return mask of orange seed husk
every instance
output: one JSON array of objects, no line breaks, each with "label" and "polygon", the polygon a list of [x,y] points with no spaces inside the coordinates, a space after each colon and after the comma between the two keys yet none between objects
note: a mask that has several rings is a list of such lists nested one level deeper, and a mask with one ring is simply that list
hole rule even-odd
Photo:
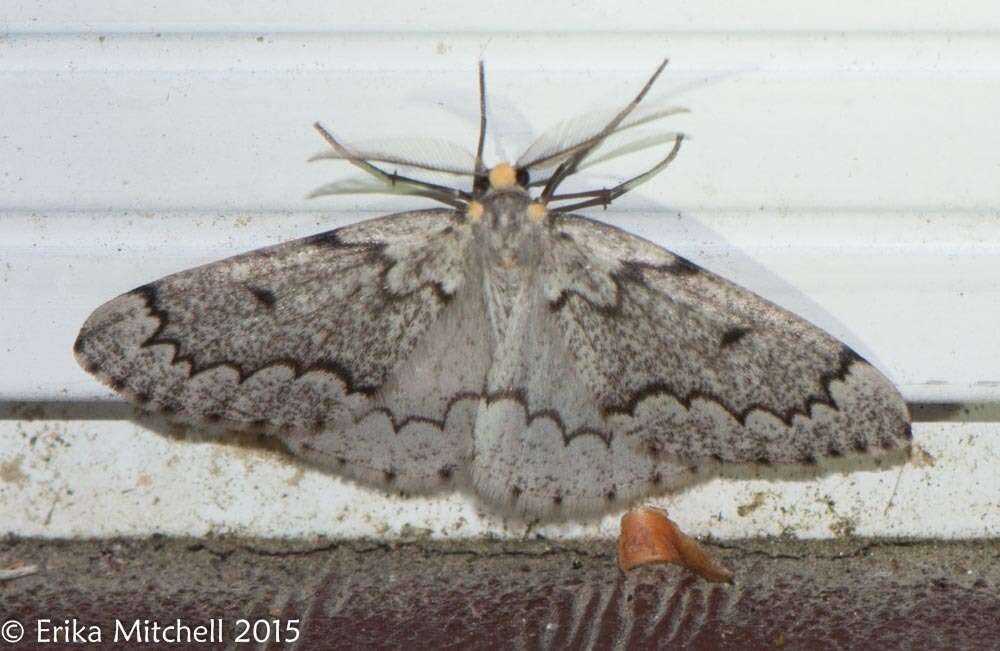
[{"label": "orange seed husk", "polygon": [[630,510],[622,518],[618,546],[619,565],[624,573],[637,566],[653,563],[670,563],[682,566],[710,582],[732,582],[733,573],[707,554],[697,541],[683,533],[667,516],[667,512],[661,509],[643,506]]}]

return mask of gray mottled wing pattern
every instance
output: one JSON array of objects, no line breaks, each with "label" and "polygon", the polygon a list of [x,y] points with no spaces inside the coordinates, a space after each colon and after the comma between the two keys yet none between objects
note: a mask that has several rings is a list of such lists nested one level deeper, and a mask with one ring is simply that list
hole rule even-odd
[{"label": "gray mottled wing pattern", "polygon": [[82,366],[149,411],[164,412],[183,422],[238,428],[258,428],[278,434],[296,451],[357,478],[413,488],[437,484],[466,465],[471,443],[469,433],[488,365],[481,291],[469,278],[478,257],[469,253],[472,234],[461,213],[451,210],[430,210],[393,215],[241,255],[163,278],[110,301],[95,311],[82,328],[74,350]]},{"label": "gray mottled wing pattern", "polygon": [[710,462],[815,463],[816,458],[894,449],[909,442],[910,433],[908,408],[890,382],[849,348],[808,322],[658,246],[613,227],[578,216],[557,214],[552,221],[535,285],[535,304],[524,316],[523,344],[497,353],[512,358],[490,373],[488,404],[477,417],[475,477],[480,493],[523,512],[595,513],[667,487],[687,468]]},{"label": "gray mottled wing pattern", "polygon": [[475,455],[472,474],[476,490],[490,502],[525,515],[599,513],[619,505],[620,501],[651,492],[645,481],[654,467],[643,459],[637,460],[648,468],[640,468],[628,455],[613,450],[623,442],[610,436],[598,404],[580,383],[577,355],[570,347],[538,284],[544,273],[525,286],[527,296],[518,302],[505,343],[497,347],[487,383],[488,390],[478,413],[475,426]]}]

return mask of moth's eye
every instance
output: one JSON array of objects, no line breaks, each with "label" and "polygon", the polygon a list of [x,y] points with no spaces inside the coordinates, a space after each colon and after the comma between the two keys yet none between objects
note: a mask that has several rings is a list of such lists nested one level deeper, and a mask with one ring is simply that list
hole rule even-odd
[{"label": "moth's eye", "polygon": [[518,169],[516,172],[516,180],[517,184],[523,188],[527,189],[530,181],[530,177],[528,171],[525,169]]},{"label": "moth's eye", "polygon": [[488,176],[482,175],[477,175],[474,179],[473,191],[475,195],[479,195],[485,193],[489,188],[489,180]]}]

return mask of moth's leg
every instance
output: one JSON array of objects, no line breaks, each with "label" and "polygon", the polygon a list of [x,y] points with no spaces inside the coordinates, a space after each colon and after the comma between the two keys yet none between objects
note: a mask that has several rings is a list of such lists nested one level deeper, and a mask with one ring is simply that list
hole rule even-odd
[{"label": "moth's leg", "polygon": [[673,563],[681,566],[711,582],[732,582],[733,573],[710,556],[698,542],[685,534],[667,516],[666,511],[650,507],[638,507],[627,512],[622,518],[618,546],[618,558],[621,569],[626,572],[637,566],[653,563]]}]

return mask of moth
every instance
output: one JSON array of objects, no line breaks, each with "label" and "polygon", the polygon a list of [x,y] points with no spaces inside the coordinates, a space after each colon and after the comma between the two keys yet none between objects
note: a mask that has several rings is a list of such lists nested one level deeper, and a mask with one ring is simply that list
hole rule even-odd
[{"label": "moth", "polygon": [[[561,129],[537,142],[516,162],[487,167],[482,159],[487,116],[483,67],[479,67],[480,123],[477,151],[462,164],[423,161],[379,146],[351,147],[315,125],[331,148],[325,157],[345,160],[365,173],[368,184],[354,180],[327,185],[315,194],[369,191],[411,194],[439,201],[445,207],[397,213],[222,260],[162,278],[105,303],[85,321],[73,350],[82,367],[139,407],[183,423],[262,432],[278,437],[293,452],[350,479],[396,490],[423,493],[465,486],[495,508],[537,519],[604,514],[676,486],[693,470],[721,463],[815,464],[819,458],[890,451],[906,446],[911,436],[908,408],[888,379],[843,343],[790,312],[644,239],[573,211],[608,204],[667,167],[678,153],[684,135],[672,132],[651,141],[664,147],[664,157],[648,171],[607,189],[560,193],[562,182],[589,164],[648,146],[651,140],[627,141],[633,127],[667,118],[675,110],[636,110],[666,65],[665,60],[630,103],[587,134]],[[469,180],[465,190],[397,173],[400,166]]]}]

